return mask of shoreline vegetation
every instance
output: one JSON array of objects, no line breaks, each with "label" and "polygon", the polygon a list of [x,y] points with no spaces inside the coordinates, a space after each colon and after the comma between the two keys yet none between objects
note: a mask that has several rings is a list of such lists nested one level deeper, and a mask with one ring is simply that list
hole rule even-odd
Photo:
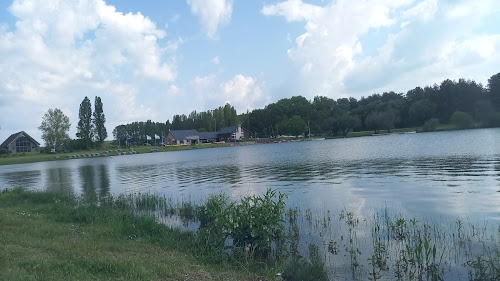
[{"label": "shoreline vegetation", "polygon": [[[234,142],[220,143],[205,143],[194,145],[153,146],[137,146],[125,147],[113,145],[112,142],[105,142],[101,148],[85,150],[79,150],[71,152],[53,153],[31,152],[24,153],[0,154],[0,165],[9,165],[30,163],[50,161],[75,159],[76,158],[86,158],[98,156],[111,156],[160,152],[165,152],[186,150],[233,146],[238,145],[260,144],[261,142],[252,139],[250,140],[233,143]],[[406,128],[394,129],[390,131],[386,130],[380,130],[378,135],[372,131],[350,132],[345,136],[325,136],[326,139],[350,138],[380,135],[385,135],[418,132],[425,132],[422,128],[414,127]],[[441,124],[433,131],[446,131],[461,130],[452,125]],[[282,141],[308,140],[308,138],[288,138],[280,139],[266,139],[268,143],[272,143],[277,140]],[[322,136],[317,136],[321,138]],[[313,139],[318,137],[313,137]]]},{"label": "shoreline vegetation", "polygon": [[264,195],[247,196],[235,201],[224,194],[213,194],[201,202],[179,201],[147,194],[108,196],[100,198],[72,198],[53,193],[29,191],[21,187],[0,192],[0,279],[25,280],[55,280],[111,279],[133,280],[373,280],[500,280],[500,227],[460,219],[439,221],[434,219],[409,218],[385,208],[371,217],[363,217],[346,209],[320,211],[287,206],[287,196],[269,189]]}]

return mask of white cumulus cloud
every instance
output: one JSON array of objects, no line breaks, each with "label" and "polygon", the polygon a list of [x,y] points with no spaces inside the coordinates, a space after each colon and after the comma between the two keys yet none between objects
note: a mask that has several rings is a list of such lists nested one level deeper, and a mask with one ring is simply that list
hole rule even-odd
[{"label": "white cumulus cloud", "polygon": [[[36,137],[40,135],[36,128],[41,117],[48,108],[63,108],[73,124],[70,135],[74,136],[79,104],[86,95],[93,101],[94,95],[102,97],[107,116],[109,135],[114,125],[123,121],[138,120],[150,118],[151,110],[140,103],[137,98],[143,85],[154,83],[164,84],[173,81],[176,77],[176,68],[173,56],[181,39],[170,41],[176,44],[175,49],[166,45],[166,31],[157,28],[155,23],[140,13],[131,13],[123,14],[101,0],[14,0],[8,11],[16,18],[15,25],[0,27],[0,118],[3,134],[23,130],[27,130]],[[33,118],[23,118],[14,122],[9,121],[10,108],[24,108]]]},{"label": "white cumulus cloud", "polygon": [[191,12],[199,17],[202,25],[202,28],[207,36],[211,38],[216,38],[218,27],[229,22],[231,18],[232,12],[232,0],[186,0],[191,9]]},{"label": "white cumulus cloud", "polygon": [[315,95],[327,95],[335,97],[352,95],[357,97],[385,90],[405,91],[417,86],[423,86],[439,82],[443,79],[464,77],[478,80],[499,71],[492,66],[500,63],[497,39],[500,33],[497,29],[487,34],[475,34],[476,28],[482,24],[486,18],[500,25],[498,14],[500,9],[496,1],[490,0],[481,1],[411,0],[400,1],[394,0],[355,1],[339,0],[320,5],[306,3],[301,0],[289,0],[270,5],[265,5],[260,12],[267,16],[282,16],[289,22],[304,22],[304,31],[296,37],[295,44],[286,52],[294,67],[287,82],[289,90],[295,90],[309,98]]}]

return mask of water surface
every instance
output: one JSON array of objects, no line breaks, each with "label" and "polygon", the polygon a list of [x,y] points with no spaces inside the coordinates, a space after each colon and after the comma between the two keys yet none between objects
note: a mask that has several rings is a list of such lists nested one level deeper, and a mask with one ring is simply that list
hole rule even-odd
[{"label": "water surface", "polygon": [[317,209],[338,209],[347,208],[362,216],[370,214],[385,206],[411,216],[460,217],[500,222],[500,129],[480,129],[475,130],[395,135],[303,142],[295,142],[158,153],[82,159],[3,166],[0,167],[0,189],[21,186],[34,189],[56,191],[83,196],[92,199],[111,194],[151,193],[176,198],[198,200],[212,193],[222,191],[235,198],[254,193],[263,194],[268,187],[289,194],[288,202],[303,207]]}]

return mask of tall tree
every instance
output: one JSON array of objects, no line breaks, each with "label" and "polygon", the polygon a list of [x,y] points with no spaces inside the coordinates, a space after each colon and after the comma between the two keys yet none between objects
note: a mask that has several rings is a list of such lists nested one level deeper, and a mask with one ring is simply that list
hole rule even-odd
[{"label": "tall tree", "polygon": [[61,110],[56,108],[57,109],[49,109],[43,116],[41,125],[37,128],[42,132],[42,138],[45,142],[46,146],[59,150],[63,147],[64,140],[69,139],[68,131],[69,131],[71,125],[69,119]]},{"label": "tall tree", "polygon": [[79,112],[79,121],[77,127],[77,131],[76,136],[84,141],[86,147],[89,148],[92,142],[93,131],[91,102],[86,96],[80,105]]},{"label": "tall tree", "polygon": [[497,73],[489,78],[488,81],[488,87],[490,96],[493,103],[497,106],[497,111],[499,106],[500,108],[500,73]]},{"label": "tall tree", "polygon": [[95,98],[93,118],[94,132],[95,137],[97,142],[101,145],[107,137],[107,133],[105,125],[106,120],[105,116],[103,112],[103,105],[101,99],[101,98],[96,96]]}]

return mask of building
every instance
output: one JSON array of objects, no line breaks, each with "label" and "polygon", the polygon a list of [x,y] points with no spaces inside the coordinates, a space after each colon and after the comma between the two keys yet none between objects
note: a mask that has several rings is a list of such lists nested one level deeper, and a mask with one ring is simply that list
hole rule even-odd
[{"label": "building", "polygon": [[187,145],[198,144],[200,141],[200,136],[197,130],[170,130],[167,136],[166,137],[166,144],[173,145]]},{"label": "building", "polygon": [[22,131],[17,133],[13,134],[9,137],[0,145],[0,149],[4,149],[8,150],[13,153],[22,152],[38,152],[40,149],[40,144],[25,132]]},{"label": "building", "polygon": [[202,143],[209,143],[223,141],[238,141],[250,138],[251,134],[248,130],[239,125],[237,126],[231,126],[223,128],[221,131],[211,132],[199,132],[196,130],[170,130],[166,138],[166,144],[171,145],[188,145]]},{"label": "building", "polygon": [[200,140],[200,142],[204,143],[208,143],[217,142],[219,141],[218,132],[199,132]]},{"label": "building", "polygon": [[227,141],[238,141],[244,139],[249,139],[250,137],[250,131],[239,125],[237,126],[231,126],[223,128],[221,131],[217,132],[217,134],[220,140]]}]

